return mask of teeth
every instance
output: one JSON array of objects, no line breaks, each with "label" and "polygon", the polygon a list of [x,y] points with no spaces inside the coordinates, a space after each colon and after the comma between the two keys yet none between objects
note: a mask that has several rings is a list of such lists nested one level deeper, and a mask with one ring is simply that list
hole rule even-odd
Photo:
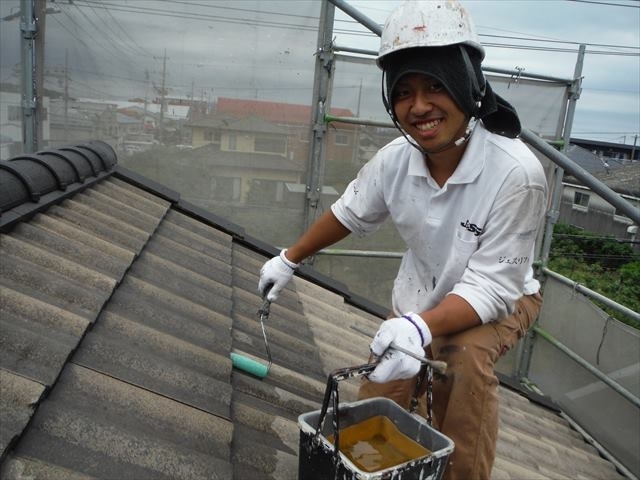
[{"label": "teeth", "polygon": [[430,122],[416,125],[417,128],[421,131],[426,131],[435,128],[440,122],[440,120],[435,120]]}]

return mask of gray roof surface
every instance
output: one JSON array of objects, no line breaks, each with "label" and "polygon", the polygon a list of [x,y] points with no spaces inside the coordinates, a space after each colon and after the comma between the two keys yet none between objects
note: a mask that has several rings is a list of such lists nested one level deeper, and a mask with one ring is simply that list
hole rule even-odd
[{"label": "gray roof surface", "polygon": [[[570,145],[567,154],[569,158],[610,188],[618,193],[635,196],[640,196],[640,161],[628,161],[621,162],[620,160],[608,158],[603,158],[577,145]],[[582,184],[582,182],[571,175],[567,174],[565,180],[570,183]]]},{"label": "gray roof surface", "polygon": [[183,153],[183,157],[187,162],[198,161],[206,162],[206,166],[231,167],[239,169],[257,169],[255,168],[274,170],[280,170],[298,172],[304,172],[304,167],[300,161],[292,160],[285,155],[259,152],[246,152],[226,151],[220,150],[218,146],[213,144],[206,144]]},{"label": "gray roof surface", "polygon": [[[382,311],[354,296],[339,285],[304,268],[272,306],[266,328],[274,363],[267,377],[261,380],[231,367],[230,352],[240,352],[266,363],[265,348],[256,312],[262,302],[256,291],[259,267],[276,249],[244,235],[241,229],[182,201],[178,195],[116,166],[106,166],[100,178],[88,178],[58,200],[38,209],[21,207],[28,214],[21,218],[2,212],[0,242],[0,479],[296,479],[298,470],[298,415],[320,408],[328,371],[365,362],[370,336],[376,331]],[[500,389],[500,433],[493,479],[612,479],[622,477],[554,411],[503,385]],[[356,382],[341,383],[341,400],[355,400]]]},{"label": "gray roof surface", "polygon": [[[570,144],[566,152],[565,152],[568,157],[589,173],[594,174],[606,171],[607,167],[604,160],[598,155],[578,145]],[[618,164],[613,161],[609,168],[617,168]]]},{"label": "gray roof surface", "polygon": [[634,161],[634,162],[624,165],[614,170],[610,170],[609,172],[601,172],[595,175],[594,176],[615,191],[619,193],[640,197],[640,161]]}]

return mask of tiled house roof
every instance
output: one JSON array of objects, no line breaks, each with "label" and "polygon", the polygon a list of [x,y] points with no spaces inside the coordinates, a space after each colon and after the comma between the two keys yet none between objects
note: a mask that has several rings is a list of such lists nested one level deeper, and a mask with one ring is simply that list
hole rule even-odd
[{"label": "tiled house roof", "polygon": [[[241,116],[254,115],[269,121],[280,124],[300,124],[307,125],[311,123],[311,106],[298,104],[290,104],[278,102],[272,102],[260,100],[240,99],[221,97],[217,99],[216,112],[223,114],[229,114],[237,116]],[[351,110],[344,108],[332,107],[329,112],[334,116],[349,117],[355,116]]]},{"label": "tiled house roof", "polygon": [[[112,150],[99,141],[60,152],[39,153],[37,158],[0,162],[0,192],[0,479],[296,479],[298,464],[298,415],[319,408],[328,371],[365,362],[369,340],[384,313],[381,308],[349,293],[345,287],[304,268],[272,307],[266,327],[274,363],[267,377],[261,380],[231,368],[230,351],[240,352],[265,362],[265,349],[256,312],[261,302],[256,292],[258,269],[277,250],[245,235],[241,228],[183,201],[178,194],[118,166]],[[620,475],[552,409],[502,385],[498,454],[493,479],[616,479]],[[341,385],[341,400],[354,399],[356,385]]]},{"label": "tiled house roof", "polygon": [[633,196],[640,197],[640,161],[634,161],[634,162],[621,166],[617,169],[606,172],[601,172],[593,175],[613,190],[619,193]]}]

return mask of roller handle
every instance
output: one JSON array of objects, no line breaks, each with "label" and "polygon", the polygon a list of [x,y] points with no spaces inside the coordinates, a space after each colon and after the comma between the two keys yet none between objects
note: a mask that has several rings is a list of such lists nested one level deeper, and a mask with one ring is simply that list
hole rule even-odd
[{"label": "roller handle", "polygon": [[405,354],[427,365],[432,368],[435,372],[440,374],[445,375],[447,367],[447,363],[442,361],[432,360],[422,356],[418,355],[411,351],[399,346],[392,342],[389,347],[400,352]]}]

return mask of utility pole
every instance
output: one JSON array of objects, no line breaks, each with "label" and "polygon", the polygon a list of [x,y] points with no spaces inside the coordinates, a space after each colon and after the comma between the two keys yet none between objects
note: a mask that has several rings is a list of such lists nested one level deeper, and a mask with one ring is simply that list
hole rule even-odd
[{"label": "utility pole", "polygon": [[44,147],[43,140],[43,122],[46,117],[43,106],[44,94],[44,69],[45,65],[44,58],[44,49],[45,29],[46,11],[45,6],[46,0],[35,0],[35,6],[34,11],[37,31],[35,39],[35,98],[36,102],[35,106],[36,116],[36,151]]},{"label": "utility pole", "polygon": [[56,143],[62,141],[63,144],[68,144],[71,140],[69,120],[69,102],[70,104],[69,88],[70,78],[69,71],[68,50],[65,48],[65,59],[64,66],[55,66],[54,68],[45,71],[45,76],[55,78],[58,80],[58,84],[63,86],[63,137],[60,139],[56,139]]},{"label": "utility pole", "polygon": [[145,87],[144,108],[143,112],[142,123],[141,129],[142,133],[146,133],[146,129],[145,127],[146,123],[146,119],[148,111],[148,93],[149,81],[150,75],[149,77],[149,72],[146,68],[145,71],[145,81],[146,79]]},{"label": "utility pole", "polygon": [[166,76],[166,62],[167,58],[166,53],[166,47],[164,51],[163,61],[162,80],[160,92],[161,100],[160,108],[159,125],[159,134],[158,138],[160,144],[163,144],[163,126],[165,106],[166,90],[165,86]]},{"label": "utility pole", "polygon": [[159,137],[160,144],[163,144],[163,123],[165,104],[166,91],[165,87],[166,73],[166,49],[164,50],[163,63],[162,83],[161,90],[161,94],[160,117],[159,124],[160,128]]},{"label": "utility pole", "polygon": [[68,113],[69,95],[69,91],[68,87],[69,83],[68,64],[68,49],[65,49],[65,58],[64,81],[64,121],[65,143],[67,143],[70,141],[69,136],[69,124]]},{"label": "utility pole", "polygon": [[195,104],[194,100],[195,82],[196,81],[192,80],[191,90],[190,101],[190,106],[188,116],[189,120],[193,120],[194,118],[194,106]]},{"label": "utility pole", "polygon": [[32,153],[38,150],[38,120],[36,106],[37,101],[36,82],[36,44],[35,40],[38,32],[38,26],[36,21],[34,0],[21,0],[21,23],[20,28],[22,35],[21,45],[22,55],[22,70],[21,81],[22,85],[23,139],[23,153]]},{"label": "utility pole", "polygon": [[47,0],[20,0],[20,12],[11,14],[0,19],[0,21],[9,21],[20,18],[21,46],[21,80],[22,134],[22,148],[24,153],[31,153],[38,150],[42,145],[42,122],[44,118],[42,101],[43,97],[45,15],[59,13],[59,8],[45,8]]}]

